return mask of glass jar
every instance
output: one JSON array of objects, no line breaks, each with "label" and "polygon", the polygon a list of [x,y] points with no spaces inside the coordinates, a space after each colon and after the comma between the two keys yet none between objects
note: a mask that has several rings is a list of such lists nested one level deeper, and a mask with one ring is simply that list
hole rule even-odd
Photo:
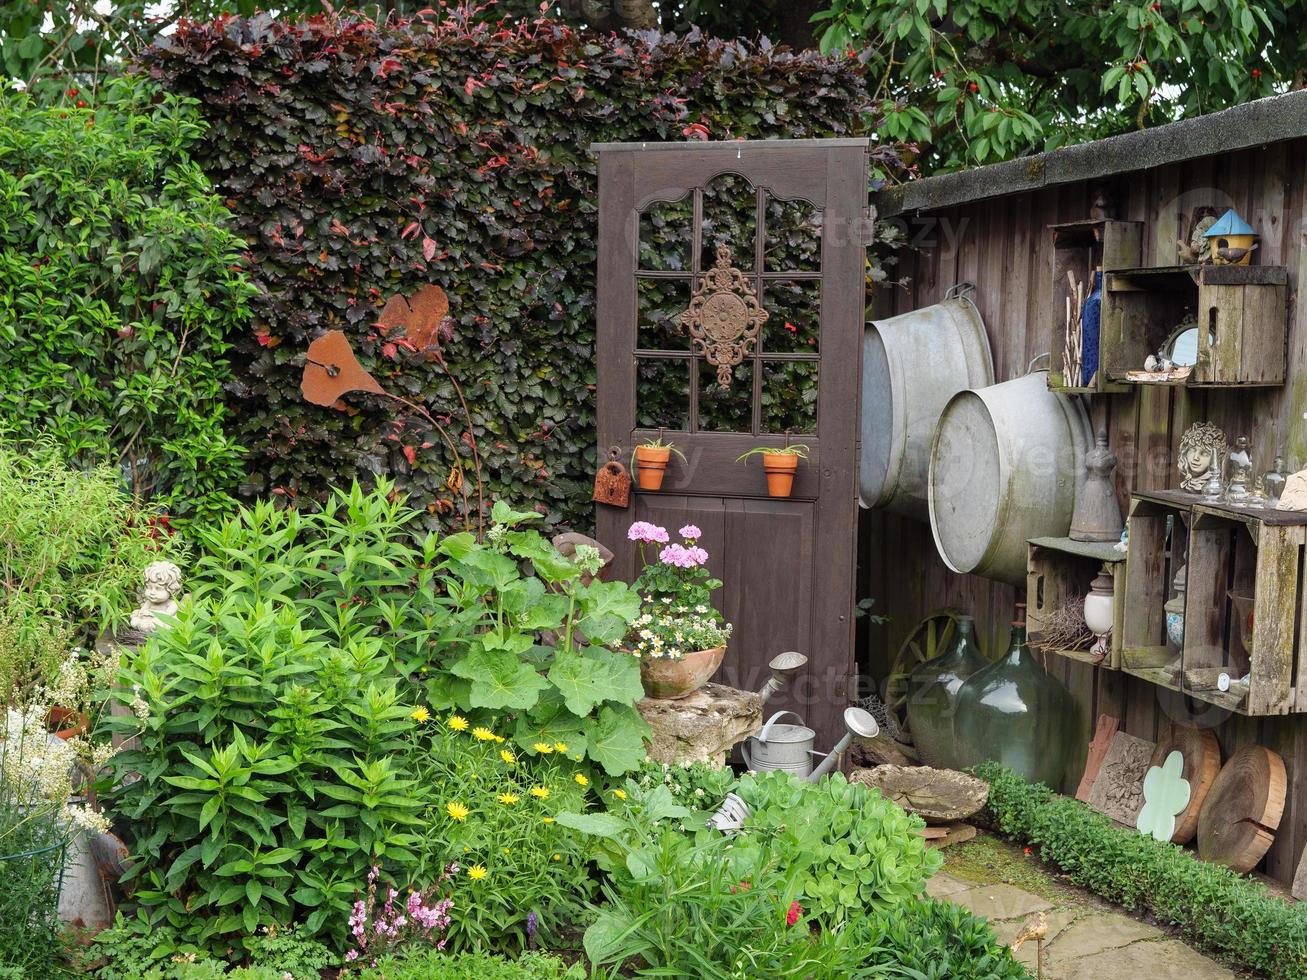
[{"label": "glass jar", "polygon": [[1269,501],[1273,504],[1279,500],[1287,480],[1284,457],[1277,455],[1274,460],[1272,469],[1265,474],[1263,480],[1264,488]]},{"label": "glass jar", "polygon": [[999,762],[1028,779],[1061,790],[1079,777],[1085,746],[1077,705],[1067,689],[1045,671],[1026,645],[1025,604],[1018,603],[1007,651],[1001,659],[974,674],[964,683],[958,695],[954,725],[955,739],[964,766],[990,760]]},{"label": "glass jar", "polygon": [[958,692],[967,679],[990,663],[980,652],[974,640],[974,626],[972,616],[960,616],[957,621],[957,636],[953,643],[944,653],[925,662],[914,671],[908,681],[907,717],[911,733],[923,764],[940,768],[959,768],[961,763],[957,753],[953,727]]}]

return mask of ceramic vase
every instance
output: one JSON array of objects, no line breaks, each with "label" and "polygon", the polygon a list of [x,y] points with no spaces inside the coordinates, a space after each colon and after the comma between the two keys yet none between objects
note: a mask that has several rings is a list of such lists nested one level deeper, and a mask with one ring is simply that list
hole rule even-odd
[{"label": "ceramic vase", "polygon": [[674,700],[686,697],[698,690],[710,679],[720,665],[726,650],[725,645],[715,648],[687,653],[679,659],[642,657],[640,664],[641,678],[646,695],[652,698]]},{"label": "ceramic vase", "polygon": [[1008,650],[1001,659],[972,675],[962,686],[958,696],[954,723],[955,739],[963,767],[990,760],[1001,763],[1032,782],[1042,782],[1057,791],[1080,773],[1072,768],[1083,761],[1084,745],[1075,702],[1065,687],[1046,672],[1026,645],[1024,606],[1018,603],[1018,615],[1014,618]]},{"label": "ceramic vase", "polygon": [[1082,330],[1082,375],[1081,384],[1086,387],[1092,384],[1093,380],[1099,369],[1099,344],[1100,338],[1103,276],[1101,270],[1096,270],[1094,274],[1093,288],[1083,303],[1081,312]]},{"label": "ceramic vase", "polygon": [[958,695],[965,681],[990,663],[980,652],[974,640],[973,620],[969,615],[958,618],[956,640],[944,653],[923,663],[908,679],[907,716],[914,743],[919,751],[922,763],[939,768],[957,769],[962,763],[956,747],[954,725]]}]

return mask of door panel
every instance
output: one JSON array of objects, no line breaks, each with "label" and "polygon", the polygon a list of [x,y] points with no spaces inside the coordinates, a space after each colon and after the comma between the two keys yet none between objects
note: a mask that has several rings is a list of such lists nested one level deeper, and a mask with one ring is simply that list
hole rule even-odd
[{"label": "door panel", "polygon": [[[809,656],[808,674],[797,685],[796,707],[827,746],[840,732],[840,711],[848,699],[853,653],[860,345],[863,331],[864,223],[868,184],[865,140],[600,146],[600,218],[598,332],[599,457],[614,447],[627,459],[634,445],[664,429],[686,458],[674,458],[660,493],[637,493],[629,510],[598,507],[598,537],[617,553],[617,571],[627,579],[638,572],[637,550],[624,536],[631,520],[650,520],[674,531],[687,522],[702,528],[711,570],[727,583],[715,601],[736,629],[716,681],[753,690],[766,680],[768,660],[788,649]],[[690,337],[679,316],[719,259],[719,245],[731,249],[730,259],[767,315],[753,345],[723,378]],[[789,500],[769,499],[760,459],[737,462],[738,455],[759,445],[784,445],[787,436],[810,447]]]}]

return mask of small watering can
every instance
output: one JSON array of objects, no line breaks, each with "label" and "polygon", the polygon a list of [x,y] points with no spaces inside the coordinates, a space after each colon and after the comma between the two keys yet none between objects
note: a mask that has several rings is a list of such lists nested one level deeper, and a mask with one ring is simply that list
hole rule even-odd
[{"label": "small watering can", "polygon": [[[862,708],[850,707],[844,713],[846,733],[814,770],[811,757],[822,755],[813,750],[815,732],[802,725],[802,720],[795,712],[779,711],[771,717],[757,736],[751,736],[740,748],[747,768],[756,771],[786,770],[799,778],[815,781],[832,769],[842,751],[848,747],[854,735],[870,738],[877,737],[879,730],[876,720]],[[777,724],[777,719],[786,714],[794,715],[800,724]]]}]

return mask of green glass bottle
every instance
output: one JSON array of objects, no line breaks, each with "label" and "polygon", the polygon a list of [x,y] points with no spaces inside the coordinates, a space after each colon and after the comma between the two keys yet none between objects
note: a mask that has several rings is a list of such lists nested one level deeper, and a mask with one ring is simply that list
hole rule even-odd
[{"label": "green glass bottle", "polygon": [[954,725],[957,697],[965,681],[978,671],[989,666],[989,662],[980,652],[974,640],[973,620],[971,616],[959,616],[957,622],[957,635],[953,643],[944,653],[925,662],[910,676],[908,683],[907,715],[910,731],[922,763],[939,768],[958,768],[962,763],[955,747]]},{"label": "green glass bottle", "polygon": [[1030,780],[1043,783],[1055,789],[1062,789],[1079,774],[1078,765],[1083,765],[1083,740],[1076,703],[1065,687],[1045,671],[1026,645],[1025,603],[1017,603],[1009,646],[1003,658],[970,676],[958,693],[954,731],[963,766],[990,760],[999,762]]}]

